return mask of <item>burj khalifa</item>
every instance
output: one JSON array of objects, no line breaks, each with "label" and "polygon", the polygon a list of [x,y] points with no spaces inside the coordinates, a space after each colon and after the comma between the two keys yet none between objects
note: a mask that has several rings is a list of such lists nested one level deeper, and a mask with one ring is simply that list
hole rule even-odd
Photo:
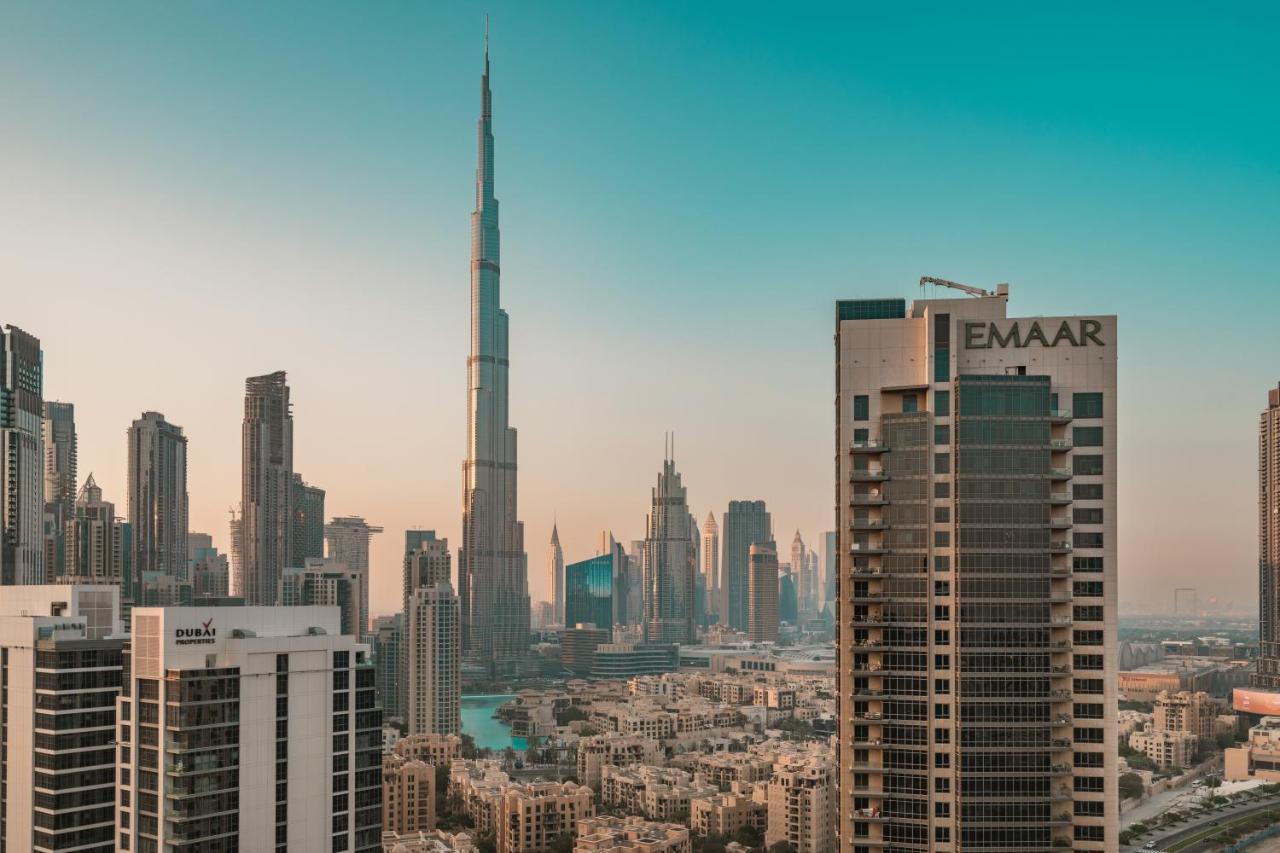
[{"label": "burj khalifa", "polygon": [[461,636],[464,652],[496,673],[510,670],[528,654],[530,611],[523,527],[517,516],[517,435],[508,420],[508,314],[500,306],[500,264],[498,203],[494,196],[494,164],[488,38],[486,33],[484,73],[481,82],[481,114],[478,125],[478,159],[476,175],[476,204],[471,220],[471,331],[468,364],[468,411],[467,458],[464,464],[463,541],[459,556],[459,593],[462,617]]}]

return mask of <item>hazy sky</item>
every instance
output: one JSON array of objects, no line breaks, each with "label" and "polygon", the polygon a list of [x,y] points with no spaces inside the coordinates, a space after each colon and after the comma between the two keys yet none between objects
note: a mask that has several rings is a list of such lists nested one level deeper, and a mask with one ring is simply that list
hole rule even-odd
[{"label": "hazy sky", "polygon": [[294,394],[296,470],[328,491],[329,514],[361,514],[388,530],[374,542],[373,613],[396,606],[404,527],[431,526],[458,543],[465,427],[469,236],[484,11],[491,12],[498,195],[502,203],[504,304],[512,316],[512,421],[520,430],[521,499],[534,599],[544,597],[545,544],[556,516],[568,561],[592,556],[601,527],[625,541],[640,536],[667,429],[677,432],[677,460],[699,521],[734,498],[767,499],[784,548],[798,526],[812,543],[833,523],[833,299],[913,295],[923,273],[981,285],[1010,281],[1013,314],[1118,313],[1120,320],[1121,598],[1124,608],[1169,607],[1175,585],[1250,607],[1256,598],[1256,422],[1268,388],[1278,380],[1280,158],[1275,4],[1058,7],[834,6],[656,3],[0,3],[0,318],[43,339],[46,397],[76,403],[81,479],[92,470],[108,498],[125,505],[126,426],[143,410],[160,410],[190,436],[191,525],[227,547],[227,509],[239,500],[243,377],[285,368]]}]

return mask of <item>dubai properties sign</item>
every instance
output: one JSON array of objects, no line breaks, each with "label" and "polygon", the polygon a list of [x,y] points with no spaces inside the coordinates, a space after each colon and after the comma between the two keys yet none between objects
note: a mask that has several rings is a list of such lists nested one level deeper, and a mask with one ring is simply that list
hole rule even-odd
[{"label": "dubai properties sign", "polygon": [[174,645],[197,645],[214,644],[216,640],[216,630],[213,626],[213,617],[203,622],[197,627],[179,627],[174,630]]}]

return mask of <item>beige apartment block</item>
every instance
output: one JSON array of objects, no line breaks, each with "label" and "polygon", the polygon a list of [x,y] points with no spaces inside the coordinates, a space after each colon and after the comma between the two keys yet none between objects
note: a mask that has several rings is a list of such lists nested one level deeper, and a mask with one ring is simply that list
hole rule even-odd
[{"label": "beige apartment block", "polygon": [[712,833],[729,837],[745,827],[752,827],[764,832],[768,822],[767,785],[754,786],[750,783],[734,782],[730,791],[693,798],[690,803],[690,824],[694,831],[701,835]]},{"label": "beige apartment block", "polygon": [[1163,692],[1158,695],[1154,705],[1153,727],[1156,731],[1189,732],[1206,741],[1212,740],[1216,736],[1218,727],[1218,717],[1224,710],[1223,704],[1206,693],[1181,691],[1173,694]]},{"label": "beige apartment block", "polygon": [[478,853],[478,849],[471,834],[465,832],[449,833],[437,830],[430,832],[400,833],[384,832],[382,836],[382,853]]},{"label": "beige apartment block", "polygon": [[725,752],[699,756],[696,761],[695,769],[696,775],[704,781],[715,786],[721,791],[728,791],[737,783],[751,783],[767,781],[773,773],[773,757],[759,755],[753,752],[743,753]]},{"label": "beige apartment block", "polygon": [[639,764],[656,765],[663,763],[664,753],[661,744],[654,740],[635,736],[605,734],[581,738],[578,743],[577,760],[577,775],[580,783],[594,790],[600,790],[602,770],[605,765],[628,767]]},{"label": "beige apartment block", "polygon": [[677,824],[650,822],[638,817],[599,816],[579,821],[574,853],[692,853],[692,844],[689,828]]},{"label": "beige apartment block", "polygon": [[767,785],[768,816],[765,840],[767,845],[783,842],[791,844],[798,853],[823,853],[836,849],[837,776],[834,764],[825,760],[811,760],[804,763],[778,767]]},{"label": "beige apartment block", "polygon": [[392,751],[403,758],[421,761],[434,766],[447,765],[461,756],[461,737],[455,734],[411,734],[399,739],[395,744]]},{"label": "beige apartment block", "polygon": [[712,795],[718,792],[713,786],[695,781],[689,773],[674,768],[639,765],[627,768],[607,766],[602,769],[600,796],[603,804],[620,808],[630,814],[637,814],[653,820],[673,820],[690,812],[690,801],[695,797]]},{"label": "beige apartment block", "polygon": [[462,805],[462,810],[472,821],[476,836],[493,835],[496,830],[500,800],[504,789],[510,784],[510,778],[501,768],[501,762],[493,759],[482,759],[472,760],[460,759],[452,762],[450,768],[449,795],[458,798]]},{"label": "beige apartment block", "polygon": [[502,790],[498,805],[496,835],[498,853],[542,853],[561,834],[574,834],[580,820],[594,816],[594,806],[592,792],[589,788],[569,782],[533,782],[526,784],[509,784]]},{"label": "beige apartment block", "polygon": [[838,849],[844,853],[871,853],[887,847],[931,852],[1118,850],[1116,643],[1117,517],[1117,326],[1115,316],[1008,317],[1008,288],[956,298],[843,300],[836,304],[837,613],[840,816]]},{"label": "beige apartment block", "polygon": [[435,767],[419,760],[405,758],[396,754],[383,755],[382,772],[383,814],[383,829],[390,832],[407,833],[433,830],[436,824],[435,801]]},{"label": "beige apartment block", "polygon": [[1248,740],[1240,746],[1226,749],[1224,759],[1224,779],[1231,781],[1261,779],[1270,782],[1280,782],[1280,717],[1268,716],[1261,718],[1260,723],[1250,729]]},{"label": "beige apartment block", "polygon": [[1185,731],[1147,730],[1129,735],[1129,747],[1144,754],[1163,769],[1174,768],[1183,768],[1191,766],[1199,741],[1198,735]]}]

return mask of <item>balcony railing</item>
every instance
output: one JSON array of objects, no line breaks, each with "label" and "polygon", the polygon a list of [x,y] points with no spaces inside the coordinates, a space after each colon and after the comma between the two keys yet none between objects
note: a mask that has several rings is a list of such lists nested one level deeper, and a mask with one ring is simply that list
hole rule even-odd
[{"label": "balcony railing", "polygon": [[879,439],[869,439],[867,440],[850,442],[850,451],[856,453],[875,453],[887,451],[889,449],[886,443]]},{"label": "balcony railing", "polygon": [[877,469],[854,469],[851,473],[850,478],[850,482],[883,481],[887,475],[883,468]]},{"label": "balcony railing", "polygon": [[1050,448],[1055,451],[1066,451],[1072,449],[1073,445],[1072,439],[1062,438],[1060,439],[1050,439],[1049,444]]},{"label": "balcony railing", "polygon": [[1061,423],[1065,423],[1073,419],[1072,411],[1069,409],[1056,409],[1050,411],[1049,416],[1051,420]]},{"label": "balcony railing", "polygon": [[1072,471],[1066,468],[1052,467],[1049,470],[1050,479],[1055,480],[1062,480],[1071,479],[1072,475]]}]

